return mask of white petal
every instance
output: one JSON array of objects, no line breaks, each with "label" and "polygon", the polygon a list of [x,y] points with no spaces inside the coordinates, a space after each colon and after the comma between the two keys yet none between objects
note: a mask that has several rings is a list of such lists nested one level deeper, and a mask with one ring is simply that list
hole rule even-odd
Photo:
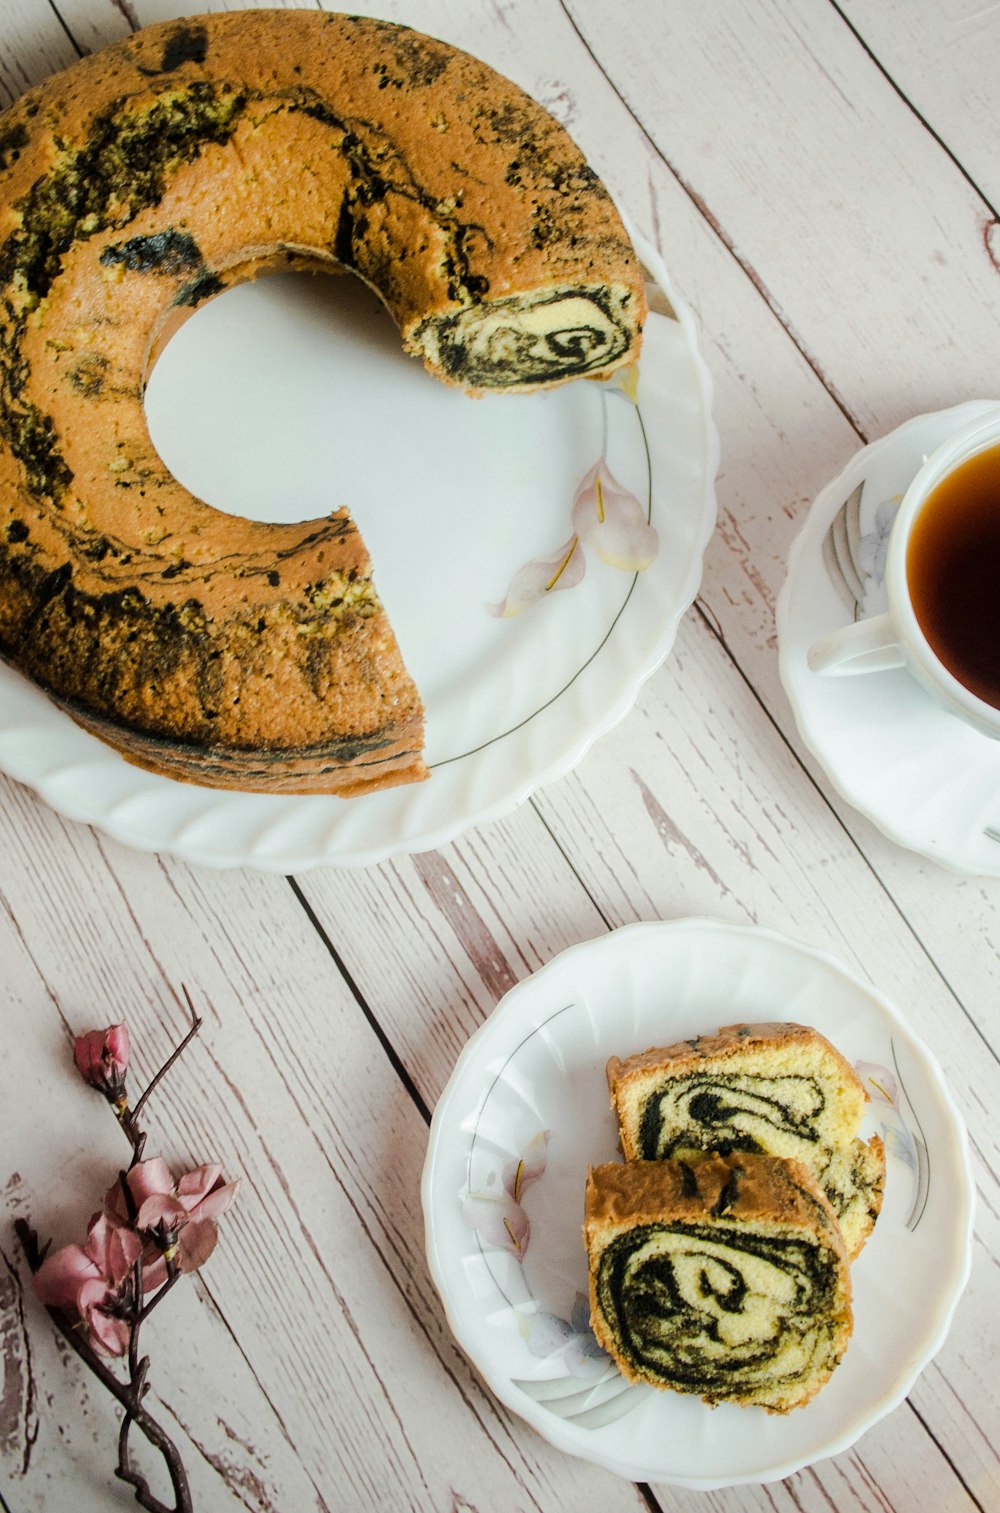
[{"label": "white petal", "polygon": [[530,1225],[522,1207],[506,1195],[498,1196],[480,1192],[467,1194],[462,1201],[463,1216],[485,1241],[511,1253],[519,1260],[523,1258],[530,1236]]}]

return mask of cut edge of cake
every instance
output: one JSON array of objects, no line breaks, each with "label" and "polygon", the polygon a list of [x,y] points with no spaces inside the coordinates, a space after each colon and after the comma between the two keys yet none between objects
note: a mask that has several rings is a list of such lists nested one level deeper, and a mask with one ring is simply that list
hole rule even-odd
[{"label": "cut edge of cake", "polygon": [[[690,1162],[674,1160],[609,1163],[590,1169],[587,1181],[584,1232],[588,1261],[592,1328],[599,1343],[612,1356],[627,1380],[699,1395],[705,1402],[759,1406],[775,1414],[806,1405],[829,1379],[846,1350],[853,1326],[849,1256],[833,1209],[802,1163],[748,1153],[723,1156],[713,1153]],[[780,1250],[803,1245],[824,1252],[819,1291],[829,1290],[828,1306],[801,1336],[804,1362],[786,1378],[758,1383],[737,1379],[743,1362],[718,1344],[718,1333],[735,1314],[725,1295],[718,1311],[712,1312],[712,1268],[719,1267],[716,1283],[737,1270],[721,1254],[746,1255],[760,1288],[776,1266],[759,1253],[770,1241]],[[721,1380],[698,1383],[690,1340],[685,1353],[672,1350],[673,1374],[635,1363],[605,1306],[613,1284],[608,1274],[617,1257],[604,1264],[611,1247],[642,1229],[642,1246],[664,1266],[665,1236],[677,1242],[682,1263],[676,1294],[704,1288],[704,1333],[709,1343],[709,1365]],[[702,1260],[692,1260],[683,1249],[702,1245],[706,1251]],[[746,1252],[734,1243],[741,1238],[753,1241]],[[742,1278],[730,1284],[730,1293],[742,1286]],[[686,1383],[681,1380],[684,1370],[695,1375]],[[630,1272],[633,1282],[642,1260]]]}]

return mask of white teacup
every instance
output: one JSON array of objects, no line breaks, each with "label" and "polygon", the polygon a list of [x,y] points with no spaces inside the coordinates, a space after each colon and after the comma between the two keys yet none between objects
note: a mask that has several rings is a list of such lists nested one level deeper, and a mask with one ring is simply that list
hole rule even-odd
[{"label": "white teacup", "polygon": [[929,643],[913,608],[907,576],[907,551],[915,521],[932,491],[959,466],[980,452],[1000,447],[1000,412],[978,418],[955,433],[926,459],[905,493],[891,529],[886,564],[887,613],[851,624],[821,639],[810,648],[807,660],[811,670],[820,674],[838,676],[877,672],[905,666],[940,706],[991,737],[1000,739],[1000,709],[976,695],[942,663]]}]

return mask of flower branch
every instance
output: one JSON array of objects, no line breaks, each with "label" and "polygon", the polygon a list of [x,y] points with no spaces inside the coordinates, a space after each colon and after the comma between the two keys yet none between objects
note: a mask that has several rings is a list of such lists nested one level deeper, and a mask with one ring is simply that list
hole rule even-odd
[{"label": "flower branch", "polygon": [[[143,1159],[148,1136],[138,1120],[150,1096],[198,1032],[202,1023],[185,988],[192,1024],[187,1033],[153,1077],[133,1108],[129,1106],[126,1077],[132,1047],[124,1023],[85,1033],[75,1039],[74,1058],[79,1074],[109,1102],[132,1149],[131,1161],[106,1192],[102,1208],[89,1220],[86,1241],[51,1252],[26,1222],[18,1221],[16,1230],[34,1280],[34,1290],[63,1338],[125,1410],[118,1438],[118,1477],[133,1486],[137,1502],[152,1513],[191,1513],[192,1505],[186,1474],[175,1444],[142,1404],[148,1389],[149,1356],[140,1356],[139,1343],[141,1326],[183,1275],[201,1267],[217,1243],[217,1220],[233,1202],[240,1183],[223,1181],[220,1163],[207,1163],[175,1178],[163,1158]],[[165,1460],[175,1501],[172,1510],[157,1498],[131,1460],[130,1431],[134,1424]],[[120,1378],[102,1357],[125,1357],[128,1379]]]}]

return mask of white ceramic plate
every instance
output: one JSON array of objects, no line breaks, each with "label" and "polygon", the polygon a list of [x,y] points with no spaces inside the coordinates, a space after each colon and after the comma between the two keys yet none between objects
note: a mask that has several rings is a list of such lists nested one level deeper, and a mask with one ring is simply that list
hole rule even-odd
[{"label": "white ceramic plate", "polygon": [[[643,681],[664,660],[700,582],[703,553],[715,522],[714,480],[718,458],[709,376],[698,352],[694,326],[653,249],[636,244],[674,315],[651,314],[643,351],[637,407],[616,387],[583,381],[537,395],[492,395],[476,401],[433,380],[402,350],[392,322],[374,297],[353,279],[275,278],[239,287],[210,304],[176,335],[154,371],[146,400],[151,434],[164,459],[185,485],[221,509],[260,519],[309,519],[348,503],[371,550],[377,584],[426,707],[430,781],[353,799],[228,793],[176,782],[139,770],[62,714],[38,689],[0,663],[0,769],[31,786],[59,813],[95,825],[126,844],[213,866],[249,865],[276,871],[369,864],[397,852],[435,848],[476,822],[504,815],[542,784],[571,770],[592,743],[628,712]],[[573,493],[605,447],[611,473],[642,502],[659,534],[659,555],[637,575],[589,559],[584,581],[507,620],[491,615],[517,569],[570,540]]]},{"label": "white ceramic plate", "polygon": [[859,452],[815,501],[790,553],[788,572],[776,609],[781,677],[802,738],[843,797],[897,843],[963,873],[1000,877],[1000,742],[989,739],[943,711],[905,669],[859,676],[829,677],[810,671],[806,655],[814,642],[845,624],[886,609],[884,580],[885,546],[897,506],[924,459],[967,421],[998,408],[996,401],[970,403],[916,418]]},{"label": "white ceramic plate", "polygon": [[[882,995],[831,957],[764,930],[695,919],[629,926],[567,951],[511,991],[466,1046],[435,1111],[422,1182],[429,1264],[457,1339],[497,1396],[557,1446],[632,1479],[667,1482],[700,1489],[777,1479],[842,1450],[901,1401],[944,1339],[970,1266],[974,1189],[963,1125],[932,1056]],[[628,1383],[598,1350],[588,1328],[587,1265],[581,1233],[587,1167],[620,1157],[604,1072],[606,1059],[715,1030],[720,1024],[776,1020],[811,1024],[860,1067],[872,1098],[864,1132],[883,1131],[887,1149],[886,1199],[874,1233],[853,1267],[855,1327],[846,1357],[812,1403],[783,1417],[730,1404],[711,1409],[696,1398]],[[530,1163],[544,1147],[545,1171],[524,1191],[519,1215],[498,1202],[519,1159]],[[504,1216],[516,1233],[524,1216],[531,1227],[519,1259],[505,1239]]]}]

